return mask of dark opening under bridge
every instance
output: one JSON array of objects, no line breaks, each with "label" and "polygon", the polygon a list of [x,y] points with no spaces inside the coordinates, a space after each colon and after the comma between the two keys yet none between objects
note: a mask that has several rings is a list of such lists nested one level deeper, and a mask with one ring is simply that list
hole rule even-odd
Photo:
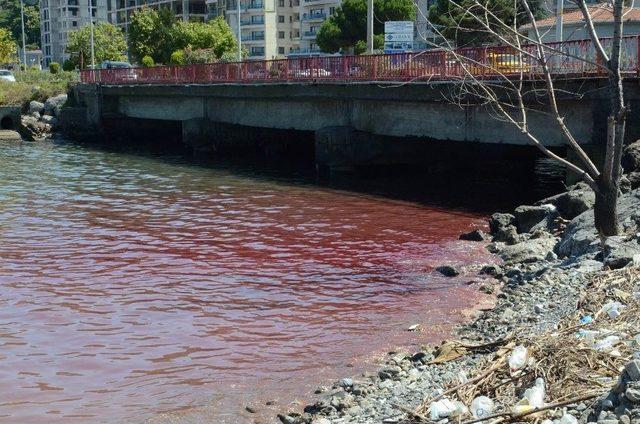
[{"label": "dark opening under bridge", "polygon": [[[302,145],[311,146],[317,165],[338,168],[361,164],[396,163],[420,160],[416,152],[428,146],[462,145],[466,152],[488,144],[529,145],[528,139],[509,123],[496,119],[495,113],[481,101],[453,104],[447,100],[455,86],[471,72],[477,77],[498,80],[486,62],[500,55],[501,77],[524,77],[527,90],[539,89],[543,83],[541,71],[535,60],[535,46],[524,46],[532,55],[515,56],[511,48],[497,46],[458,50],[456,55],[437,50],[415,53],[385,55],[295,58],[290,59],[124,69],[90,70],[81,72],[82,83],[75,88],[75,107],[66,109],[64,122],[70,135],[93,138],[118,133],[141,136],[156,131],[160,136],[171,134],[198,152],[219,152],[277,144],[279,149],[294,149]],[[567,124],[581,144],[597,149],[604,142],[609,101],[605,78],[590,40],[550,44],[547,49],[549,66],[556,79],[557,88],[572,95],[559,95],[558,103]],[[630,105],[627,133],[629,139],[640,138],[639,37],[624,37],[622,45],[622,62],[626,98]],[[555,120],[544,114],[530,113],[529,125],[546,146],[563,148],[565,141]],[[536,96],[530,96],[528,106],[535,110],[544,107]],[[462,67],[461,61],[467,60],[473,65]],[[606,49],[610,40],[602,41]],[[428,156],[440,154],[431,150]]]}]

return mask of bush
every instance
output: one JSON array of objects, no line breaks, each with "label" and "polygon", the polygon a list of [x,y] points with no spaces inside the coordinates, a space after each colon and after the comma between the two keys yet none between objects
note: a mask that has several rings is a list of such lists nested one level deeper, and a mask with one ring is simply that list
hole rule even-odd
[{"label": "bush", "polygon": [[63,71],[65,71],[70,72],[75,70],[75,64],[74,62],[70,60],[67,60],[63,63],[62,67]]},{"label": "bush", "polygon": [[56,62],[51,62],[49,65],[49,70],[51,74],[58,74],[60,70],[60,64]]},{"label": "bush", "polygon": [[62,71],[55,74],[45,71],[29,69],[28,71],[15,72],[16,82],[6,82],[0,81],[0,106],[5,105],[14,105],[26,107],[31,100],[36,100],[42,102],[50,97],[67,92],[70,85],[78,81],[78,74],[75,72],[66,72]]},{"label": "bush", "polygon": [[143,67],[151,67],[155,65],[155,63],[152,57],[147,55],[142,58],[141,63]]},{"label": "bush", "polygon": [[176,65],[184,65],[185,63],[185,56],[183,51],[181,50],[177,50],[172,53],[170,59],[170,63]]}]

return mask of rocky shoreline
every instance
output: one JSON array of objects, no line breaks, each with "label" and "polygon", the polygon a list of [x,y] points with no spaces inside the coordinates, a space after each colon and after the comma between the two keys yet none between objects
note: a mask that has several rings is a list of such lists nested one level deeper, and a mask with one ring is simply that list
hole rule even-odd
[{"label": "rocky shoreline", "polygon": [[28,106],[28,110],[22,114],[17,130],[23,139],[29,141],[41,141],[52,137],[61,128],[60,119],[62,113],[62,109],[67,101],[67,94],[62,94],[48,98],[44,103],[36,101],[31,101]]},{"label": "rocky shoreline", "polygon": [[[479,273],[493,277],[493,284],[481,286],[483,290],[497,291],[497,304],[493,310],[483,312],[472,322],[458,327],[455,337],[467,346],[482,346],[516,335],[520,337],[554,331],[560,326],[575,325],[567,320],[576,315],[589,295],[588,288],[595,278],[603,278],[617,270],[640,269],[640,140],[626,148],[623,163],[625,174],[618,212],[623,234],[608,239],[602,247],[593,222],[594,194],[588,186],[579,182],[565,192],[542,200],[533,205],[520,206],[511,214],[495,213],[490,220],[490,236],[478,230],[461,236],[464,240],[487,241],[487,249],[501,258],[502,264],[485,266]],[[475,422],[468,410],[470,405],[456,405],[457,410],[446,411],[440,415],[429,410],[431,417],[415,412],[425,399],[432,399],[447,388],[473,377],[490,357],[488,352],[469,351],[457,352],[455,343],[446,343],[441,346],[410,353],[390,352],[378,374],[366,374],[340,380],[324,392],[319,391],[320,400],[306,406],[303,411],[286,411],[277,416],[283,424],[401,423],[429,421],[445,424],[449,422]],[[567,424],[594,422],[598,424],[640,424],[640,327],[635,334],[620,333],[614,336],[618,343],[634,347],[637,363],[629,356],[626,370],[621,370],[620,381],[596,382],[584,385],[584,391],[599,387],[601,397],[551,410],[545,418],[555,419],[554,423]],[[436,271],[449,276],[456,276],[459,270],[445,264]],[[640,301],[639,281],[633,280],[634,293],[624,293],[624,300],[635,295]],[[497,413],[514,405],[496,405]],[[512,417],[510,422],[527,420]]]}]

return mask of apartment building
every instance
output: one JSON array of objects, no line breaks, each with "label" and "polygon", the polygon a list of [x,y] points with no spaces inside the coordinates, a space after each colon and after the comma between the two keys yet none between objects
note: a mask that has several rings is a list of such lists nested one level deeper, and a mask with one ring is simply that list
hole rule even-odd
[{"label": "apartment building", "polygon": [[316,54],[321,52],[316,42],[316,36],[323,22],[335,13],[336,8],[340,6],[342,0],[301,0],[300,10],[301,28],[300,54]]},{"label": "apartment building", "polygon": [[144,7],[157,8],[170,8],[175,14],[179,18],[185,21],[205,21],[207,17],[207,6],[205,0],[106,0],[109,4],[109,15],[108,13],[109,22],[122,28],[126,31],[132,15],[135,11]]},{"label": "apartment building", "polygon": [[234,33],[238,35],[238,25],[240,29],[242,46],[248,51],[249,59],[269,59],[278,58],[298,51],[300,34],[299,0],[240,0],[240,9],[238,13],[238,0],[226,0],[225,16]]},{"label": "apartment building", "polygon": [[65,51],[67,45],[69,32],[80,28],[90,22],[90,13],[93,18],[94,22],[107,21],[108,17],[108,9],[107,0],[40,0],[41,34],[41,41],[43,56],[43,61],[45,66],[52,62],[62,63],[70,57]]}]

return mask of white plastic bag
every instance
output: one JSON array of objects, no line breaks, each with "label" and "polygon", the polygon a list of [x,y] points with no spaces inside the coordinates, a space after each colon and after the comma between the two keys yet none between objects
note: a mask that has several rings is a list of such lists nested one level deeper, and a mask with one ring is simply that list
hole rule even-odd
[{"label": "white plastic bag", "polygon": [[572,415],[568,414],[565,413],[558,421],[557,419],[557,424],[578,424],[578,420]]},{"label": "white plastic bag", "polygon": [[515,405],[513,409],[515,413],[521,413],[528,412],[534,409],[544,407],[545,387],[545,381],[541,378],[537,378],[533,387],[529,388],[525,391],[522,399]]},{"label": "white plastic bag", "polygon": [[489,398],[485,396],[479,396],[474,399],[471,404],[471,412],[474,418],[482,418],[492,414],[494,410],[495,406],[494,402]]},{"label": "white plastic bag", "polygon": [[508,361],[511,372],[515,372],[521,370],[526,366],[529,359],[529,356],[527,348],[521,345],[514,348],[509,357]]}]

